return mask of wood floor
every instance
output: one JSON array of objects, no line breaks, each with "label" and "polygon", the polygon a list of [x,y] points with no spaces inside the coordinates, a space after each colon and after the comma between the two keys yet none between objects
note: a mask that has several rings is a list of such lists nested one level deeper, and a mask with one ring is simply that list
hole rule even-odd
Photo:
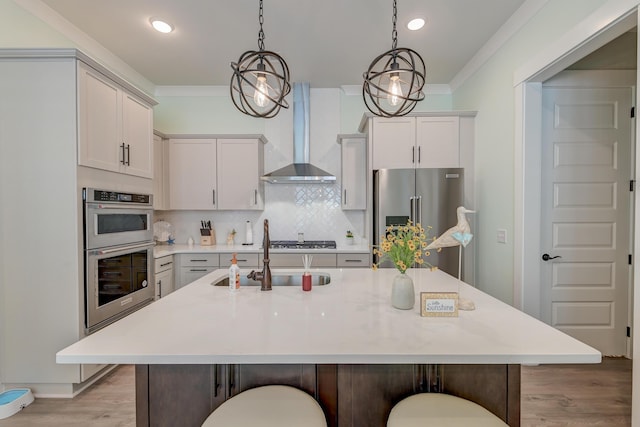
[{"label": "wood floor", "polygon": [[121,365],[101,379],[82,393],[72,399],[54,399],[36,398],[34,402],[23,410],[8,418],[0,420],[0,427],[44,427],[135,427],[135,381],[133,365]]},{"label": "wood floor", "polygon": [[604,358],[601,365],[543,365],[535,367],[521,367],[521,417],[522,427],[590,427],[594,426],[623,427],[631,426],[631,371],[632,361],[624,358]]},{"label": "wood floor", "polygon": [[[619,358],[605,358],[601,365],[548,365],[533,367],[522,367],[522,427],[589,427],[593,426],[626,427],[631,426],[631,360]],[[135,427],[135,384],[133,367],[125,365],[119,367],[74,399],[39,399],[19,413],[0,421],[0,427],[66,426],[71,427]]]}]

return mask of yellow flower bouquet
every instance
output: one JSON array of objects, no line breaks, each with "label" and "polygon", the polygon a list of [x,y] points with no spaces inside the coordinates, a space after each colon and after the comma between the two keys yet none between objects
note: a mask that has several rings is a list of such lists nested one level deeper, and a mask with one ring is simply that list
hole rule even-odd
[{"label": "yellow flower bouquet", "polygon": [[[414,225],[410,220],[406,226],[388,226],[379,246],[373,249],[373,253],[378,256],[378,264],[373,264],[373,268],[377,269],[378,265],[385,259],[389,259],[398,270],[403,273],[414,264],[424,264],[424,260],[423,256],[430,256],[429,252],[424,249],[428,246],[427,239],[427,234],[431,228],[429,225],[426,230],[418,223]],[[434,267],[427,263],[432,269]]]}]

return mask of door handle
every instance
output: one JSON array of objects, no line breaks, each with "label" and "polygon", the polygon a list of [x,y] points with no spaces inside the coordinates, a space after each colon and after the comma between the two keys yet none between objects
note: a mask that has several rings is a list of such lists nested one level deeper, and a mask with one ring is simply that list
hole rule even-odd
[{"label": "door handle", "polygon": [[543,253],[542,257],[541,257],[543,261],[547,261],[552,260],[557,258],[561,258],[561,256],[550,256],[550,255],[546,253],[544,255]]},{"label": "door handle", "polygon": [[415,222],[415,196],[411,196],[413,197],[410,197],[410,213],[409,218],[414,224]]}]

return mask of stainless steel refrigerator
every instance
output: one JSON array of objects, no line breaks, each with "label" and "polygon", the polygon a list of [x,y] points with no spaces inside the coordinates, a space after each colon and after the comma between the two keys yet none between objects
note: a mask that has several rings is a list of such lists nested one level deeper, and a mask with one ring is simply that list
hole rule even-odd
[{"label": "stainless steel refrigerator", "polygon": [[[445,168],[441,169],[382,169],[374,171],[373,200],[373,227],[374,245],[378,245],[388,226],[406,225],[408,219],[425,227],[432,226],[428,237],[438,237],[449,228],[457,224],[456,208],[463,205],[463,188],[464,170],[460,168]],[[458,247],[445,248],[439,253],[434,250],[430,251],[431,255],[425,258],[424,267],[428,267],[427,262],[456,277],[458,273]],[[380,267],[392,267],[392,263],[387,260]]]}]

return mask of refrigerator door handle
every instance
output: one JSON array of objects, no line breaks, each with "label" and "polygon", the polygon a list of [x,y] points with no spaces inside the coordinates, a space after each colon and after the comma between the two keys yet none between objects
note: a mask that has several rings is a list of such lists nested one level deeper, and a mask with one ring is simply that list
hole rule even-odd
[{"label": "refrigerator door handle", "polygon": [[415,196],[411,196],[413,197],[410,197],[410,211],[409,220],[413,223],[415,223],[415,212],[416,214],[415,207],[415,201],[416,197]]},{"label": "refrigerator door handle", "polygon": [[422,222],[422,196],[417,196],[416,199],[417,199],[415,204],[416,206],[416,213],[415,218],[414,225]]}]

